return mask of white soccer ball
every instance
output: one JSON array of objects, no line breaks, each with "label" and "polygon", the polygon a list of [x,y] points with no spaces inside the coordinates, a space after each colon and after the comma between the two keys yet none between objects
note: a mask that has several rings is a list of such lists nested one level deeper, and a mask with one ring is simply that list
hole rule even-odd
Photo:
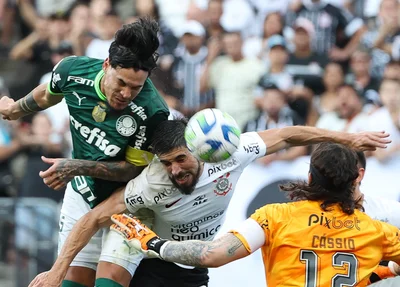
[{"label": "white soccer ball", "polygon": [[185,138],[188,148],[195,157],[202,161],[214,163],[228,159],[237,149],[239,145],[241,131],[235,120],[228,114],[217,109],[205,109],[198,112],[190,118],[185,131]]}]

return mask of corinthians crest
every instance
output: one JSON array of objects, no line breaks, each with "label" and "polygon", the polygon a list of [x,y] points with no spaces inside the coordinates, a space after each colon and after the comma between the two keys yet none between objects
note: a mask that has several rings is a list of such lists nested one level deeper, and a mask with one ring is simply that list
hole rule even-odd
[{"label": "corinthians crest", "polygon": [[93,119],[97,122],[103,122],[105,119],[107,112],[107,105],[103,102],[98,102],[98,105],[93,109],[92,114]]},{"label": "corinthians crest", "polygon": [[225,196],[232,188],[232,184],[229,180],[230,173],[229,172],[224,175],[220,176],[217,180],[212,181],[216,183],[216,188],[214,191],[215,194],[219,196]]}]

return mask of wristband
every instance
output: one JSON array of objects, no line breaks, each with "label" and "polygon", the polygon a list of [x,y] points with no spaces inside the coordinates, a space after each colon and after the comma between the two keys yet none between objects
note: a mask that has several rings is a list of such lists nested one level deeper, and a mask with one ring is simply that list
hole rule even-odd
[{"label": "wristband", "polygon": [[147,245],[148,250],[150,250],[154,251],[158,254],[160,254],[160,250],[163,245],[167,242],[169,241],[167,240],[165,240],[158,237],[154,237],[148,241],[146,245]]}]

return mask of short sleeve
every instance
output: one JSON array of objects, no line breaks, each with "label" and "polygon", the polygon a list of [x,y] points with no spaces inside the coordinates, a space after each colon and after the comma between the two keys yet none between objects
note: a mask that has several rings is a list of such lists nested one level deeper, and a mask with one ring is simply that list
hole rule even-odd
[{"label": "short sleeve", "polygon": [[50,93],[55,95],[63,93],[63,89],[65,84],[66,84],[68,75],[71,68],[71,67],[77,58],[76,56],[71,56],[63,59],[57,64],[55,65],[51,74],[51,76],[50,81],[47,88]]},{"label": "short sleeve", "polygon": [[388,260],[393,261],[399,264],[400,264],[400,244],[399,229],[396,227],[387,223],[382,222],[378,221],[375,220],[375,222],[381,229],[384,234],[384,236],[382,244],[382,248],[383,260]]},{"label": "short sleeve", "polygon": [[145,185],[145,172],[142,172],[139,176],[129,181],[125,188],[125,196],[124,194],[126,208],[132,213],[136,213],[139,209],[145,208],[145,199],[143,195],[144,190],[148,188]]},{"label": "short sleeve", "polygon": [[363,20],[360,18],[354,18],[352,14],[344,9],[338,8],[337,7],[338,10],[337,17],[339,25],[339,28],[343,29],[345,33],[345,35],[349,38],[353,36],[363,25]]},{"label": "short sleeve", "polygon": [[247,132],[240,135],[240,143],[238,149],[234,154],[234,155],[240,162],[243,168],[258,158],[265,156],[267,148],[264,142],[257,132]]}]

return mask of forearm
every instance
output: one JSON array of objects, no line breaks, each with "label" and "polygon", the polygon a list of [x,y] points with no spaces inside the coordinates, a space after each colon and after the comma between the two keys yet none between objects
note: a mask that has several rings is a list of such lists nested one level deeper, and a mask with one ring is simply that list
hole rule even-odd
[{"label": "forearm", "polygon": [[66,240],[58,257],[51,270],[52,272],[56,273],[61,281],[63,280],[66,274],[71,263],[75,257],[86,245],[90,240],[95,233],[99,230],[100,226],[97,224],[95,219],[86,215],[80,219],[72,229]]},{"label": "forearm", "polygon": [[362,27],[353,35],[349,43],[345,46],[344,50],[347,56],[350,57],[351,57],[352,53],[354,53],[357,49],[359,45],[361,37],[365,33],[366,29],[365,27]]},{"label": "forearm", "polygon": [[218,239],[211,241],[203,241],[193,240],[180,242],[170,241],[162,249],[161,256],[165,261],[175,262],[191,266],[202,267],[218,267],[246,256],[249,254],[244,247],[242,242],[234,235],[230,233],[228,233]]},{"label": "forearm", "polygon": [[352,142],[347,133],[331,131],[317,128],[313,127],[303,126],[294,126],[282,128],[279,132],[280,137],[286,142],[288,146],[301,146],[315,144],[323,142],[333,142],[348,145]]},{"label": "forearm", "polygon": [[135,177],[140,174],[144,167],[136,166],[125,161],[113,162],[97,161],[93,161],[74,159],[69,159],[60,164],[67,165],[67,169],[72,170],[72,176],[89,176],[106,180],[113,181],[123,182],[127,182]]},{"label": "forearm", "polygon": [[49,97],[47,92],[47,83],[40,85],[33,90],[27,95],[14,103],[11,110],[12,118],[17,119],[24,116],[41,111],[61,101],[62,97],[58,96],[53,96]]},{"label": "forearm", "polygon": [[34,29],[38,18],[36,11],[31,2],[26,0],[21,0],[19,6],[21,14],[22,17],[25,21],[30,27],[30,28]]},{"label": "forearm", "polygon": [[204,93],[208,91],[209,89],[209,80],[210,68],[210,64],[207,63],[202,74],[200,78],[200,93]]},{"label": "forearm", "polygon": [[12,49],[9,54],[10,58],[14,60],[24,59],[28,59],[31,57],[32,53],[32,48],[34,45],[39,39],[37,32],[33,32],[25,38],[18,42]]},{"label": "forearm", "polygon": [[206,265],[206,258],[208,254],[209,250],[212,250],[212,242],[208,241],[191,240],[186,242],[179,242],[169,241],[163,250],[161,255],[163,259],[167,261],[179,263],[191,266],[200,267],[211,267]]}]

